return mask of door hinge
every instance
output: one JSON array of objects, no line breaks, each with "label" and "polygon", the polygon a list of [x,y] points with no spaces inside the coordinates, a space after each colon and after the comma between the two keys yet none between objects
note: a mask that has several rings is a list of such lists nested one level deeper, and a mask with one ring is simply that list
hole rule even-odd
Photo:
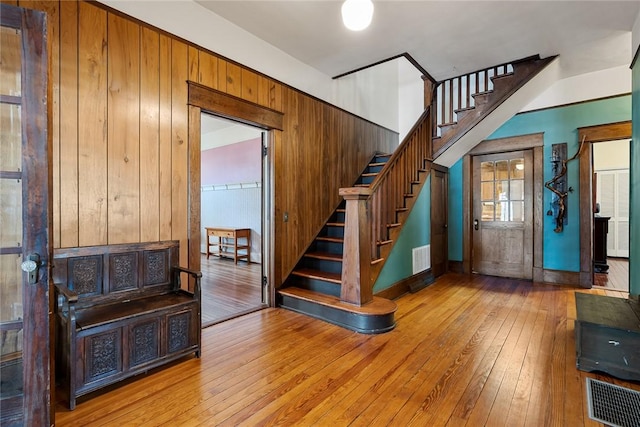
[{"label": "door hinge", "polygon": [[262,153],[263,157],[266,157],[268,153],[268,149],[267,146],[263,146],[262,149]]},{"label": "door hinge", "polygon": [[267,277],[265,276],[263,276],[262,279],[262,283],[263,287],[266,287],[268,283],[267,281]]}]

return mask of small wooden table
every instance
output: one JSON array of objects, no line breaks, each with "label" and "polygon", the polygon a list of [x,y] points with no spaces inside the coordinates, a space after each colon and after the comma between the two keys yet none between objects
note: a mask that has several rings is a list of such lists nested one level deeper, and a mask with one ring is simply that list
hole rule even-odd
[{"label": "small wooden table", "polygon": [[[208,260],[210,255],[233,258],[236,265],[239,259],[246,259],[247,263],[250,263],[250,259],[251,229],[247,228],[233,228],[211,227],[205,227],[207,239],[206,246],[206,255]],[[246,243],[240,244],[238,240],[244,238]],[[210,236],[217,237],[217,241],[211,241]],[[214,247],[213,252],[210,248]],[[245,251],[240,253],[237,251]]]}]

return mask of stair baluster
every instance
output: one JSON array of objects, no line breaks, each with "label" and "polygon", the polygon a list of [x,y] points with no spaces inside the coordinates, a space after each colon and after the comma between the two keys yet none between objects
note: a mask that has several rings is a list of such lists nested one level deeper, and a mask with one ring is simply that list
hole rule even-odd
[{"label": "stair baluster", "polygon": [[404,140],[368,188],[355,187],[339,189],[346,202],[346,210],[341,299],[352,304],[363,305],[370,301],[373,295],[373,286],[381,269],[381,261],[389,254],[400,221],[400,215],[406,215],[415,201],[415,196],[424,182],[430,165],[432,124],[431,111],[428,107]]}]

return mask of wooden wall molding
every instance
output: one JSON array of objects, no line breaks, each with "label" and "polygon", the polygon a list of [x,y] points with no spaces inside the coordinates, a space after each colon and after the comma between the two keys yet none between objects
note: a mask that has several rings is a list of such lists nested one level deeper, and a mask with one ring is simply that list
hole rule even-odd
[{"label": "wooden wall molding", "polygon": [[375,296],[392,300],[396,299],[405,294],[411,292],[416,292],[423,288],[428,286],[434,282],[434,278],[430,269],[426,270],[401,280],[393,284],[389,287],[375,294]]},{"label": "wooden wall molding", "polygon": [[524,150],[535,147],[542,147],[544,144],[544,132],[536,133],[512,137],[501,138],[489,140],[484,140],[474,147],[468,154],[473,155],[480,155]]},{"label": "wooden wall molding", "polygon": [[593,208],[592,200],[593,194],[593,156],[592,143],[629,138],[632,137],[632,125],[630,121],[612,123],[578,128],[578,142],[585,140],[579,159],[579,182],[580,186],[579,193],[580,241],[580,287],[591,288],[593,284]]},{"label": "wooden wall molding", "polygon": [[461,261],[455,261],[449,260],[448,263],[448,271],[454,273],[462,274],[464,271],[463,262]]},{"label": "wooden wall molding", "polygon": [[632,125],[632,121],[623,121],[614,123],[597,125],[578,128],[578,140],[580,143],[585,137],[585,142],[591,143],[609,141],[619,139],[631,138]]},{"label": "wooden wall molding", "polygon": [[543,283],[575,286],[582,286],[581,281],[581,277],[579,272],[574,272],[553,270],[543,269]]},{"label": "wooden wall molding", "polygon": [[283,130],[283,113],[268,108],[202,85],[192,81],[188,81],[188,99],[189,105],[196,106],[206,112],[210,112],[220,116],[245,123],[250,125],[268,129],[272,129]]}]

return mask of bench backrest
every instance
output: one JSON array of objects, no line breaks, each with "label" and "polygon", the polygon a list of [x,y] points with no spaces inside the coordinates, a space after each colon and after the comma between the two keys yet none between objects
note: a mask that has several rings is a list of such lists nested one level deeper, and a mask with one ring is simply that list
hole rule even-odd
[{"label": "bench backrest", "polygon": [[179,241],[169,241],[128,244],[120,244],[54,249],[54,266],[52,275],[54,283],[64,286],[78,294],[77,309],[122,300],[133,299],[172,291],[171,267],[179,264]]}]

